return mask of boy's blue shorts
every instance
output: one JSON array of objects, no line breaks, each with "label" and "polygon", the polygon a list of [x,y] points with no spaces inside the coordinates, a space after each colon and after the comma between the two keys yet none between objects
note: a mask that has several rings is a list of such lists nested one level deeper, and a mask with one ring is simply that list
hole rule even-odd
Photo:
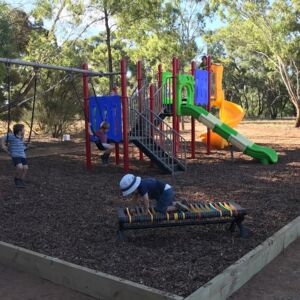
[{"label": "boy's blue shorts", "polygon": [[168,206],[171,206],[173,202],[175,197],[174,193],[173,188],[172,188],[165,190],[158,200],[157,199],[157,204],[155,208],[156,211],[161,213],[164,214],[166,213]]},{"label": "boy's blue shorts", "polygon": [[17,164],[28,165],[26,158],[20,157],[12,157],[12,160],[14,164],[14,166],[15,166],[19,165]]}]

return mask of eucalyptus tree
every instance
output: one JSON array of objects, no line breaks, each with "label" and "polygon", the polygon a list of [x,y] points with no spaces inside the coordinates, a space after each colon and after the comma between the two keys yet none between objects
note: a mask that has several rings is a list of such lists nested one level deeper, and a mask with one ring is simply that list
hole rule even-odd
[{"label": "eucalyptus tree", "polygon": [[226,25],[215,33],[215,38],[223,42],[227,51],[233,54],[237,52],[242,53],[244,60],[255,54],[267,68],[277,72],[288,93],[290,101],[294,105],[296,112],[296,118],[295,127],[300,126],[300,51],[299,47],[300,41],[300,4],[298,0],[275,0],[271,1],[263,0],[258,1],[252,0],[235,1],[223,0],[213,0],[210,4],[213,9],[217,11],[226,23]]}]

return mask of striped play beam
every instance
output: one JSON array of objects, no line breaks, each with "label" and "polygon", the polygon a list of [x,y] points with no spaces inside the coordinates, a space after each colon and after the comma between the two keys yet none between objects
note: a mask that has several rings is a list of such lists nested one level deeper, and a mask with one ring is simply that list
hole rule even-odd
[{"label": "striped play beam", "polygon": [[150,207],[147,211],[142,206],[119,208],[118,210],[119,226],[119,230],[118,234],[120,239],[123,239],[123,231],[131,229],[140,229],[162,227],[169,227],[191,225],[211,224],[222,223],[231,223],[230,230],[234,231],[236,225],[239,227],[241,236],[246,237],[247,233],[246,228],[242,226],[242,222],[246,214],[246,210],[236,203],[232,201],[228,202],[176,202],[176,210],[163,214],[156,212],[154,207]]}]

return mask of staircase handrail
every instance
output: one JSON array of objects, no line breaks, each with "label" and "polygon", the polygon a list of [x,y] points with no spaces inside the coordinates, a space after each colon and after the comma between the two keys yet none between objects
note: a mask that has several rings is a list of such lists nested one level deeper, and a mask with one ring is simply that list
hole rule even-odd
[{"label": "staircase handrail", "polygon": [[[166,147],[162,147],[168,156],[172,158],[172,162],[176,158],[179,163],[185,168],[186,168],[186,141],[184,137],[182,136],[175,130],[165,122],[156,114],[156,115],[162,122],[164,124],[171,130],[167,131],[163,131],[158,128],[142,113],[135,109],[131,109],[138,117],[137,119],[141,118],[143,121],[149,125],[149,128],[151,128],[161,136],[172,145],[172,149],[171,151],[167,151]],[[181,153],[181,157],[175,157],[174,156],[174,151],[176,146],[174,142],[174,135],[178,137],[180,142],[181,147],[185,148],[184,149]],[[129,137],[135,137],[135,136],[131,134],[133,133],[133,127],[129,132]],[[152,110],[146,109],[150,112],[150,114]],[[174,162],[172,167],[174,168]],[[152,112],[154,115],[155,113]]]}]

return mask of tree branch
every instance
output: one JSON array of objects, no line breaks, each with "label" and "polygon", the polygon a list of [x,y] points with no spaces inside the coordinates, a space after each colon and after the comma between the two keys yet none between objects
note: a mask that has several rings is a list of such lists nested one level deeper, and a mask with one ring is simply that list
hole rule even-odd
[{"label": "tree branch", "polygon": [[56,26],[56,25],[60,18],[62,12],[66,5],[66,0],[63,0],[63,1],[60,8],[59,9],[55,19],[52,25],[50,31],[49,29],[48,36],[50,33],[54,33]]},{"label": "tree branch", "polygon": [[299,88],[300,90],[299,81],[299,70],[294,60],[292,58],[292,62],[294,67],[296,71],[296,91],[298,100],[300,103],[300,97]]},{"label": "tree branch", "polygon": [[277,64],[275,60],[274,60],[269,56],[265,53],[260,51],[254,51],[254,53],[256,53],[265,57],[266,58],[275,65],[277,69],[279,69],[279,65]]}]

